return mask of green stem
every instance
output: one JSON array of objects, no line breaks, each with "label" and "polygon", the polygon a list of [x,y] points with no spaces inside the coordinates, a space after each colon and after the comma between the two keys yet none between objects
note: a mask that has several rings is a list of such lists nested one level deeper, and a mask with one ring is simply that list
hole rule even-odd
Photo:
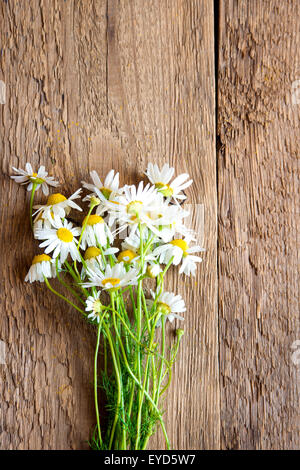
[{"label": "green stem", "polygon": [[44,279],[47,286],[49,290],[60,298],[67,302],[68,303],[78,311],[84,315],[85,317],[86,315],[86,313],[72,302],[65,297],[61,294],[56,291],[56,290],[52,288],[47,278],[44,275]]},{"label": "green stem", "polygon": [[91,296],[90,295],[88,291],[89,290],[87,290],[81,286],[81,280],[79,275],[77,275],[71,266],[68,262],[67,259],[64,264],[65,264],[70,274],[75,281],[79,286],[82,291],[85,295],[87,297]]},{"label": "green stem", "polygon": [[133,288],[132,286],[128,286],[130,287],[130,296],[133,308],[134,317],[136,318],[136,308],[133,292]]},{"label": "green stem", "polygon": [[138,345],[146,350],[151,353],[153,352],[140,342],[139,342],[137,338],[132,332],[129,328],[125,321],[117,310],[114,309],[109,307],[105,307],[106,309],[112,311],[114,315],[118,315],[117,316],[125,328],[126,330],[132,338]]},{"label": "green stem", "polygon": [[106,376],[107,374],[107,369],[108,371],[107,366],[107,342],[105,336],[104,339],[104,371]]},{"label": "green stem", "polygon": [[104,327],[107,337],[110,348],[116,376],[116,378],[118,386],[117,405],[113,424],[110,437],[109,446],[109,450],[111,450],[112,445],[114,437],[116,426],[118,421],[120,404],[121,402],[121,385],[119,373],[118,369],[118,365],[115,353],[113,338],[112,337],[109,329],[104,322]]},{"label": "green stem", "polygon": [[[119,354],[119,348],[121,340],[121,336],[120,335],[118,326],[116,321],[116,317],[115,313],[117,313],[115,309],[114,310],[115,298],[114,293],[112,293],[111,296],[111,301],[113,313],[113,322],[116,335],[116,341],[115,339],[116,349],[116,354],[118,369],[118,373],[119,377],[118,386],[120,387],[121,395],[121,409],[123,425],[121,431],[122,429],[122,438],[121,449],[126,449],[126,430],[124,425],[125,421],[124,407],[123,392],[123,382],[121,369],[120,365]],[[118,316],[119,318],[119,313]]]},{"label": "green stem", "polygon": [[[162,341],[161,354],[163,358],[165,354],[165,319],[162,315],[161,323],[162,333]],[[159,396],[159,392],[162,380],[163,368],[163,361],[161,361],[160,369],[159,374],[157,390],[156,401],[155,401],[158,406]]]},{"label": "green stem", "polygon": [[168,382],[159,394],[161,396],[164,394],[170,385],[171,381],[172,373],[172,367],[176,359],[182,335],[181,335],[177,337],[177,340],[172,357],[170,361],[169,362],[169,367],[164,374],[162,379],[162,383],[167,373],[169,374],[168,378]]},{"label": "green stem", "polygon": [[97,367],[98,356],[100,341],[101,329],[103,318],[103,316],[102,316],[98,326],[97,336],[97,340],[94,359],[94,391],[95,407],[97,422],[97,426],[99,439],[100,443],[100,447],[102,447],[102,438],[101,431],[99,414],[98,399],[98,388]]},{"label": "green stem", "polygon": [[[142,408],[144,397],[144,395],[146,390],[146,386],[148,379],[148,370],[149,366],[150,356],[148,353],[145,367],[145,371],[143,385],[142,391],[140,399],[138,413],[137,422],[141,424],[141,418]],[[153,345],[155,330],[155,325],[156,327],[155,323],[152,328],[150,340],[149,349],[151,350]],[[135,446],[135,449],[138,450],[139,448],[140,435],[138,432],[137,434]]]},{"label": "green stem", "polygon": [[[138,280],[137,304],[137,334],[138,342],[141,342],[142,318],[142,299],[141,301],[142,293],[142,280]],[[143,235],[142,226],[139,222],[140,244],[140,252],[141,266],[141,270],[143,269],[144,257]],[[141,382],[141,358],[140,349],[137,345],[136,365],[138,381]],[[141,419],[141,414],[139,411],[137,419],[137,427],[136,446],[140,439]],[[140,389],[138,392],[138,408],[140,411],[142,404],[142,394]]]},{"label": "green stem", "polygon": [[[168,451],[170,449],[170,445],[168,437],[166,431],[162,416],[156,404],[147,391],[145,391],[145,395],[152,405],[156,412],[161,425],[162,429],[165,439]],[[122,354],[123,355],[124,363],[130,375],[141,391],[142,385],[132,371],[128,363],[128,362],[124,348],[121,341],[120,345]]]},{"label": "green stem", "polygon": [[[160,395],[160,388],[162,380],[163,361],[161,361],[161,362],[158,381],[157,387],[153,387],[153,395],[156,407],[158,404],[159,399]],[[161,353],[162,357],[164,357],[165,351],[165,330],[164,325],[165,327],[165,320],[163,317],[161,321],[162,323],[162,349]],[[146,436],[142,447],[141,450],[145,450],[147,446],[151,434],[151,430]]]},{"label": "green stem", "polygon": [[172,263],[174,258],[174,255],[169,261],[165,267],[165,268],[162,273],[162,277],[166,276],[165,275]]},{"label": "green stem", "polygon": [[56,273],[58,281],[75,296],[78,300],[79,301],[84,305],[85,305],[84,299],[83,301],[80,296],[62,279],[59,273],[58,264],[58,258],[56,258]]},{"label": "green stem", "polygon": [[30,201],[30,222],[32,230],[33,230],[33,226],[32,213],[34,197],[35,192],[38,185],[37,183],[33,183],[31,194]]},{"label": "green stem", "polygon": [[106,260],[102,246],[99,242],[97,238],[96,236],[96,238],[97,246],[100,250],[103,263],[104,263],[104,267],[106,268],[107,264],[107,260]]}]

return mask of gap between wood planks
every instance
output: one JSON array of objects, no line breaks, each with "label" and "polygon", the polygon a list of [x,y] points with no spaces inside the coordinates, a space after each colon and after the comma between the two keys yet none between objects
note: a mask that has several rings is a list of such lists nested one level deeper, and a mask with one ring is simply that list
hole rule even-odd
[{"label": "gap between wood planks", "polygon": [[[218,150],[221,144],[220,137],[218,133],[218,94],[219,90],[218,86],[219,82],[218,78],[219,60],[219,25],[220,17],[219,13],[220,9],[220,5],[219,0],[214,0],[214,34],[215,72],[215,144],[216,142],[215,149],[216,173],[216,185],[217,205],[216,210],[217,222],[218,220],[218,203],[219,199],[218,184]],[[218,358],[219,380],[219,387],[220,385],[221,376],[220,369],[221,365],[220,354],[221,354],[220,347],[220,326],[219,303],[219,258],[218,254],[219,252],[219,248],[218,225],[217,227],[217,235],[216,239],[217,245],[217,268],[216,266],[217,274],[217,311],[218,333]],[[219,401],[219,408],[220,422],[221,420],[221,401]],[[221,427],[220,429],[220,435],[221,433]]]}]

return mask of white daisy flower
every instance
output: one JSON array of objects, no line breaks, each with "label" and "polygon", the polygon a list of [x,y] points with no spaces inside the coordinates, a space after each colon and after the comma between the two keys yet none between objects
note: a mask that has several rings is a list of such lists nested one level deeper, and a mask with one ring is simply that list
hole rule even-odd
[{"label": "white daisy flower", "polygon": [[173,258],[172,264],[177,265],[182,262],[179,272],[180,274],[183,273],[187,275],[191,275],[195,276],[196,268],[196,263],[202,261],[201,257],[193,255],[193,253],[206,251],[202,247],[198,246],[189,247],[190,238],[186,237],[185,239],[175,239],[166,244],[162,245],[158,247],[153,251],[153,255],[158,256],[160,263],[167,264]]},{"label": "white daisy flower", "polygon": [[83,287],[100,287],[106,290],[112,289],[116,289],[130,285],[136,285],[138,281],[138,269],[132,268],[127,271],[126,270],[123,262],[117,264],[112,267],[108,264],[103,272],[99,269],[95,269],[94,271],[88,270],[87,273],[91,282],[82,283]]},{"label": "white daisy flower", "polygon": [[69,253],[73,260],[81,260],[79,252],[77,247],[78,243],[76,236],[80,235],[81,229],[73,226],[73,224],[64,219],[64,222],[54,223],[52,228],[48,228],[37,230],[36,234],[36,238],[40,240],[46,240],[39,245],[42,248],[46,247],[45,252],[47,254],[53,251],[53,258],[60,256],[60,260],[63,265]]},{"label": "white daisy flower", "polygon": [[91,171],[90,174],[93,184],[82,181],[83,187],[93,192],[82,200],[85,201],[89,200],[93,197],[99,198],[101,202],[97,208],[96,212],[100,215],[106,210],[106,201],[114,198],[122,192],[119,188],[119,173],[111,169],[107,175],[103,183],[95,170]]},{"label": "white daisy flower", "polygon": [[[140,257],[140,253],[141,237],[139,231],[135,232],[137,233],[132,234],[124,240],[121,245],[122,249],[118,257],[118,261],[130,262],[137,261]],[[145,227],[142,232],[143,245],[147,242],[152,235],[150,231]],[[150,260],[154,260],[153,256],[148,254],[148,255],[144,257],[144,261]],[[160,239],[156,237],[153,237],[152,244],[157,243]]]},{"label": "white daisy flower", "polygon": [[[86,250],[84,254],[84,258],[86,265],[87,269],[92,270],[92,271],[96,269],[102,269],[104,268],[104,264],[102,256],[101,251],[98,247],[94,246],[89,246]],[[118,248],[111,247],[104,251],[103,252],[104,257],[105,256],[112,255],[116,254],[119,250]],[[86,271],[85,267],[83,267],[81,273],[81,277],[82,279],[86,276]]]},{"label": "white daisy flower", "polygon": [[[181,296],[182,295],[176,295],[170,292],[163,292],[159,298],[156,304],[156,311],[158,312],[171,322],[175,319],[183,320],[185,319],[181,316],[177,313],[182,313],[186,311],[185,303]],[[153,299],[147,299],[146,303],[150,311],[152,308],[157,294],[152,291],[151,292]],[[161,323],[160,321],[157,324],[158,327]]]},{"label": "white daisy flower", "polygon": [[44,282],[44,277],[48,278],[52,278],[56,277],[56,268],[54,263],[51,257],[45,254],[37,255],[33,258],[32,264],[25,278],[25,282],[29,282],[31,283],[35,281]]},{"label": "white daisy flower", "polygon": [[84,250],[88,246],[95,246],[98,244],[102,246],[106,247],[108,240],[111,244],[114,238],[108,226],[104,221],[102,217],[96,214],[92,214],[87,219],[87,215],[82,222],[82,226],[86,225],[82,235],[81,245]]},{"label": "white daisy flower", "polygon": [[117,260],[119,263],[123,262],[126,266],[130,265],[135,268],[139,270],[140,275],[146,275],[151,278],[155,278],[162,271],[156,261],[154,256],[150,254],[145,256],[144,257],[144,262],[141,266],[141,257],[135,251],[129,250],[123,250],[118,254]]},{"label": "white daisy flower", "polygon": [[155,233],[157,233],[157,229],[154,227],[153,223],[148,214],[151,209],[151,204],[153,204],[157,195],[155,187],[148,184],[144,187],[144,183],[140,182],[137,188],[135,185],[124,187],[124,194],[120,196],[113,201],[107,201],[107,205],[111,218],[114,218],[118,223],[120,227],[115,231],[119,233],[129,226],[131,231],[130,234],[134,234],[140,223]]},{"label": "white daisy flower", "polygon": [[184,224],[183,219],[189,216],[189,211],[183,209],[178,205],[171,205],[159,194],[156,199],[155,203],[148,214],[151,219],[153,224],[158,230],[159,237],[166,243],[172,239],[176,233],[180,234],[182,236],[188,236],[193,237],[193,231],[187,228]]},{"label": "white daisy flower", "polygon": [[100,300],[100,295],[101,291],[99,291],[91,296],[89,296],[86,300],[86,306],[85,311],[88,312],[92,312],[87,315],[87,316],[90,320],[100,322],[100,313],[101,313],[103,309],[102,304]]},{"label": "white daisy flower", "polygon": [[103,261],[101,253],[101,251],[98,247],[94,246],[89,246],[86,250],[84,254],[84,259],[88,268],[92,270],[96,267],[98,267],[103,270]]},{"label": "white daisy flower", "polygon": [[63,195],[59,193],[51,194],[48,198],[46,205],[40,205],[34,206],[34,209],[37,209],[34,215],[42,213],[43,218],[48,219],[52,224],[53,220],[58,224],[59,220],[64,218],[70,213],[71,209],[76,209],[82,212],[82,210],[73,200],[80,198],[80,193],[83,189],[78,189],[74,194],[67,198]]},{"label": "white daisy flower", "polygon": [[[139,254],[140,250],[140,246],[141,238],[139,231],[138,233],[133,233],[129,235],[131,236],[126,237],[122,243],[122,250],[124,251],[129,250],[137,254]],[[148,240],[149,236],[149,230],[145,227],[143,230],[142,234],[142,238],[145,243]],[[154,242],[156,239],[152,241]]]},{"label": "white daisy flower", "polygon": [[31,164],[27,162],[25,166],[25,170],[19,169],[12,167],[13,169],[18,175],[11,176],[16,182],[24,185],[28,183],[27,191],[31,191],[33,187],[33,184],[37,184],[36,189],[37,191],[41,186],[43,192],[46,197],[49,193],[48,185],[55,187],[59,184],[52,176],[48,176],[48,172],[46,171],[44,166],[42,166],[38,169],[37,173],[33,171]]},{"label": "white daisy flower", "polygon": [[183,200],[187,197],[181,192],[187,188],[191,185],[193,181],[192,179],[188,180],[190,174],[184,173],[178,176],[170,183],[170,181],[173,176],[174,172],[174,168],[165,163],[161,171],[157,164],[149,163],[147,169],[145,173],[151,183],[155,185],[156,189],[160,192],[166,197],[170,199],[174,199],[177,204],[179,200]]},{"label": "white daisy flower", "polygon": [[36,237],[37,231],[38,231],[42,229],[48,229],[52,227],[52,226],[51,222],[47,219],[44,219],[44,218],[41,213],[35,220],[33,224],[33,228],[34,238],[38,238]]}]

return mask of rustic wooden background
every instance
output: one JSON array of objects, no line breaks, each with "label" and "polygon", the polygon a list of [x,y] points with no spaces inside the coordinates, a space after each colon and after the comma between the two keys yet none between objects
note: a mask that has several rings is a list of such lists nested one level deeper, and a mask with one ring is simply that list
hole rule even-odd
[{"label": "rustic wooden background", "polygon": [[[184,328],[186,332],[166,404],[166,421],[173,449],[295,449],[300,447],[300,366],[292,361],[292,343],[300,338],[298,265],[299,189],[300,31],[300,2],[296,0],[39,0],[0,1],[0,78],[6,85],[6,103],[0,104],[1,206],[0,224],[1,294],[0,338],[6,346],[6,364],[0,364],[1,389],[0,448],[5,449],[84,449],[94,418],[91,368],[95,339],[93,331],[71,310],[48,294],[41,285],[25,285],[23,281],[36,246],[31,238],[28,216],[24,214],[29,195],[9,178],[12,165],[23,168],[26,161],[47,166],[60,180],[68,193],[75,190],[91,168],[103,174],[112,167],[120,170],[124,182],[140,179],[148,161],[167,162],[175,165],[177,171],[188,171],[196,182],[188,193],[189,203],[204,204],[205,218],[203,241],[206,251],[196,279],[178,280],[175,275],[169,277],[169,287],[178,289],[186,298],[188,306]],[[152,448],[163,448],[163,440],[159,432],[151,441]]]}]

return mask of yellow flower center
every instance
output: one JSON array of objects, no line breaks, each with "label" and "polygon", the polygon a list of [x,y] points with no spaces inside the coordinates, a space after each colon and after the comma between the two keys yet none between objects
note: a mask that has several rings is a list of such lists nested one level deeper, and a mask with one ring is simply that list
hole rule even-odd
[{"label": "yellow flower center", "polygon": [[38,255],[34,256],[32,263],[32,265],[36,264],[41,263],[44,261],[51,261],[51,257],[45,254],[40,254],[42,255]]},{"label": "yellow flower center", "polygon": [[110,285],[115,286],[120,283],[120,279],[118,278],[107,278],[103,280],[102,283],[103,286],[106,286],[106,284],[112,284]]},{"label": "yellow flower center", "polygon": [[82,225],[86,224],[92,226],[99,223],[104,223],[104,222],[103,218],[95,214],[92,214],[94,215],[90,215],[87,219],[87,215],[84,219]]},{"label": "yellow flower center", "polygon": [[102,187],[100,190],[105,198],[108,200],[109,199],[112,192],[113,191],[108,188]]},{"label": "yellow flower center", "polygon": [[67,198],[61,194],[59,193],[54,193],[56,194],[52,194],[48,197],[47,204],[49,206],[54,205],[62,202],[66,200]]},{"label": "yellow flower center", "polygon": [[164,315],[169,315],[171,313],[171,309],[169,305],[163,302],[158,302],[157,306],[157,310]]},{"label": "yellow flower center", "polygon": [[59,228],[57,231],[57,237],[62,241],[66,243],[69,243],[73,241],[73,235],[71,231],[65,228]]},{"label": "yellow flower center", "polygon": [[170,185],[164,183],[158,182],[155,184],[156,189],[162,193],[165,197],[171,197],[173,194],[173,190]]},{"label": "yellow flower center", "polygon": [[99,248],[93,246],[86,249],[88,250],[85,251],[84,258],[85,260],[89,260],[93,258],[95,258],[100,255],[101,252]]},{"label": "yellow flower center", "polygon": [[37,175],[37,173],[33,172],[32,175],[32,177],[36,177]]},{"label": "yellow flower center", "polygon": [[136,201],[138,200],[130,202],[127,206],[127,213],[135,217],[137,217],[139,214],[142,208],[143,204],[141,201]]},{"label": "yellow flower center", "polygon": [[137,255],[131,250],[125,250],[121,252],[120,253],[118,256],[118,262],[127,262],[127,263],[132,261]]},{"label": "yellow flower center", "polygon": [[183,251],[184,255],[186,255],[189,247],[186,241],[185,241],[181,239],[177,239],[173,240],[169,243],[171,244],[178,247]]}]

